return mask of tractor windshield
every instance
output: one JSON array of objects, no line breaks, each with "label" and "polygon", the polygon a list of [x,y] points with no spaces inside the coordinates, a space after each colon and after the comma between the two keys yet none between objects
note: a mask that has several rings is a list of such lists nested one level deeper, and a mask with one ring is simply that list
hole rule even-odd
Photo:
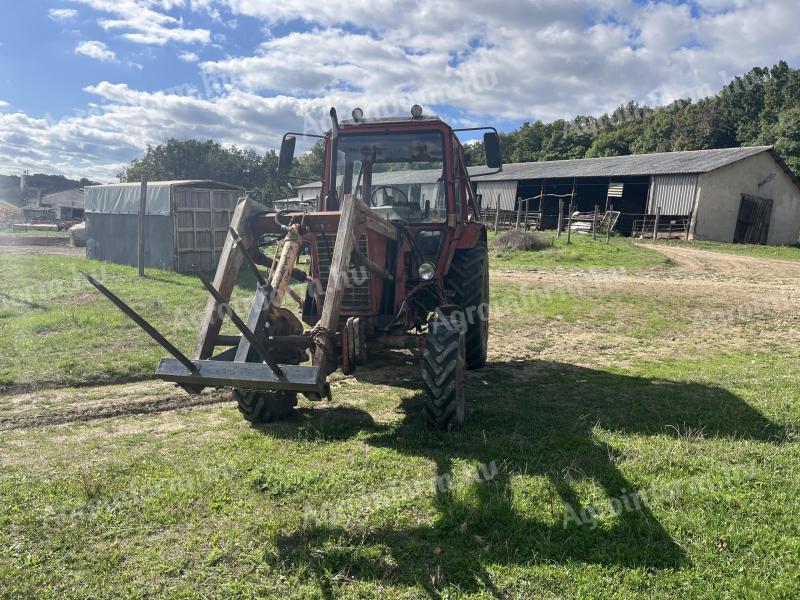
[{"label": "tractor windshield", "polygon": [[447,215],[447,204],[445,195],[444,152],[443,136],[437,132],[400,132],[372,134],[342,134],[338,139],[336,158],[337,193],[340,198],[345,194],[356,193],[387,219],[411,222],[445,222]]}]

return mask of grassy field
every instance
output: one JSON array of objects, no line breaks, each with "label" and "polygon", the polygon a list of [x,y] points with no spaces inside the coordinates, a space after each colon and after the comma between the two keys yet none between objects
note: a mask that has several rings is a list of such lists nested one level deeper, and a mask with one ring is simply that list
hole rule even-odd
[{"label": "grassy field", "polygon": [[[90,261],[77,257],[43,256],[30,257],[0,254],[0,270],[4,275],[0,298],[0,391],[22,387],[49,387],[63,385],[81,385],[142,379],[150,376],[163,350],[89,284],[80,272],[85,270],[100,280],[189,355],[192,350],[208,296],[196,276],[149,269],[147,278],[139,279],[135,268]],[[231,303],[238,313],[246,318],[256,283],[250,273],[243,269]],[[226,323],[223,333],[238,334],[234,327]]]},{"label": "grassy field", "polygon": [[[405,352],[382,355],[350,377],[333,376],[334,404],[302,401],[296,415],[287,421],[255,428],[247,425],[221,393],[206,394],[207,405],[175,409],[186,397],[165,383],[145,382],[79,388],[93,380],[144,379],[161,354],[73,273],[80,268],[100,273],[102,265],[76,259],[0,256],[5,288],[0,316],[0,367],[6,390],[0,396],[0,598],[118,597],[453,598],[673,597],[792,598],[800,593],[800,524],[797,520],[800,458],[800,366],[798,306],[781,266],[757,285],[668,265],[650,250],[615,241],[622,260],[577,243],[562,253],[584,252],[581,260],[542,255],[493,262],[492,331],[489,366],[468,375],[469,417],[463,432],[439,435],[423,427],[416,360]],[[180,309],[198,315],[206,298],[192,278],[163,272],[138,281],[130,268],[104,266],[103,279],[187,350],[196,330],[174,317]],[[625,267],[625,271],[586,273],[585,268]],[[243,281],[237,293],[248,298],[251,282]],[[121,412],[114,418],[98,418],[113,408]]]},{"label": "grassy field", "polygon": [[[574,234],[571,238],[571,243],[567,244],[567,237],[564,233],[560,238],[549,232],[538,234],[552,237],[554,243],[552,248],[529,252],[515,252],[501,253],[494,250],[491,254],[490,264],[495,268],[527,269],[536,268],[580,268],[585,269],[622,268],[635,270],[665,264],[666,260],[663,255],[636,244],[628,238],[612,237],[608,245],[604,238],[593,241],[590,235]],[[495,236],[490,232],[490,247]]]}]

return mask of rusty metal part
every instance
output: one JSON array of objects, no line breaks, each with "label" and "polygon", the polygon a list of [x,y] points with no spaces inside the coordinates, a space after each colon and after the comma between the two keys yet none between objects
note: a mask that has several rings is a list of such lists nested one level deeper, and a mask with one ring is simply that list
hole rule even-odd
[{"label": "rusty metal part", "polygon": [[[276,262],[274,259],[259,251],[253,258],[254,262],[272,269]],[[294,267],[291,272],[291,279],[299,283],[306,283],[310,278],[308,274]]]},{"label": "rusty metal part", "polygon": [[272,300],[272,304],[273,308],[281,308],[290,278],[300,252],[301,241],[302,239],[299,233],[299,225],[292,225],[288,230],[284,239],[280,258],[277,265],[275,266],[270,285],[274,293]]}]

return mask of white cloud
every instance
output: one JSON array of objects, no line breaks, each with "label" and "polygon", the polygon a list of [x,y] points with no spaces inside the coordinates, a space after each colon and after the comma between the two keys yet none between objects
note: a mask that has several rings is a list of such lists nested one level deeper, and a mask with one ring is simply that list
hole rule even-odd
[{"label": "white cloud", "polygon": [[[212,32],[185,24],[194,15],[210,15],[221,28],[230,19],[259,18],[266,32],[283,30],[275,25],[301,19],[310,25],[304,31],[273,36],[269,32],[254,52],[234,51],[235,45],[219,40],[228,58],[200,63],[204,89],[183,88],[183,92],[142,92],[122,83],[101,82],[86,90],[101,99],[80,115],[51,121],[0,111],[0,171],[28,168],[111,180],[121,166],[166,137],[207,137],[264,150],[277,147],[284,130],[318,131],[326,126],[326,109],[335,104],[343,115],[361,105],[369,115],[404,112],[416,101],[432,112],[443,107],[463,124],[494,123],[501,119],[530,120],[603,113],[631,99],[656,104],[715,93],[736,74],[783,59],[800,67],[800,37],[796,33],[796,0],[695,0],[693,11],[675,2],[601,0],[590,5],[580,0],[540,0],[487,2],[476,0],[327,0],[121,0],[75,0],[104,13],[100,25],[133,41],[162,45],[169,43],[211,43]],[[178,53],[188,60],[196,52]]]},{"label": "white cloud", "polygon": [[87,5],[97,11],[110,14],[115,18],[102,18],[98,22],[103,29],[112,31],[123,30],[122,37],[134,43],[163,46],[168,43],[191,44],[209,44],[211,37],[209,30],[200,28],[186,28],[182,19],[175,18],[156,9],[167,10],[186,5],[185,0],[73,0]]},{"label": "white cloud", "polygon": [[212,100],[160,92],[151,93],[134,90],[126,85],[103,82],[85,89],[105,103],[91,105],[89,110],[82,114],[54,121],[39,119],[20,113],[7,114],[0,112],[0,173],[30,169],[39,172],[56,172],[71,176],[90,176],[101,181],[112,181],[123,165],[141,154],[147,144],[157,144],[169,137],[184,138],[188,137],[211,138],[227,144],[240,144],[255,148],[262,152],[278,146],[285,130],[303,128],[307,113],[312,121],[320,119],[329,105],[326,100],[305,100],[284,96],[266,98],[240,91]]},{"label": "white cloud", "polygon": [[113,62],[117,59],[115,53],[109,49],[103,42],[97,41],[83,41],[78,44],[75,49],[75,53],[87,56],[91,58],[105,62]]},{"label": "white cloud", "polygon": [[0,101],[0,110],[4,109],[10,106],[8,102],[1,100]]},{"label": "white cloud", "polygon": [[186,62],[191,63],[198,62],[199,58],[198,54],[193,52],[183,52],[178,55],[179,60]]},{"label": "white cloud", "polygon": [[244,88],[264,92],[279,90],[305,96],[325,94],[335,90],[357,90],[366,98],[410,98],[427,104],[446,104],[469,115],[513,119],[552,118],[601,113],[631,99],[656,104],[688,96],[696,99],[719,90],[732,76],[757,65],[772,64],[781,58],[800,63],[800,37],[796,33],[796,0],[697,0],[694,14],[688,5],[655,1],[644,4],[630,0],[600,0],[589,5],[581,0],[539,0],[487,3],[477,0],[406,1],[394,0],[295,0],[287,3],[270,0],[219,0],[234,14],[261,18],[269,31],[273,24],[300,19],[316,24],[316,29],[266,40],[252,56],[237,56],[201,65],[205,73]]},{"label": "white cloud", "polygon": [[70,20],[74,18],[78,15],[78,11],[73,9],[60,9],[52,8],[48,10],[48,17],[55,21],[65,21]]}]

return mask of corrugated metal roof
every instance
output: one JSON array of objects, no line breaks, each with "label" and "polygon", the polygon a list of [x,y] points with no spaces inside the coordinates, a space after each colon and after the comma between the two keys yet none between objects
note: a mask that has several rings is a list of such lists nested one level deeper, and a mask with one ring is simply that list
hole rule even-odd
[{"label": "corrugated metal roof", "polygon": [[[234,185],[212,180],[169,180],[165,181],[148,181],[148,187],[153,186],[188,187],[201,187],[206,186],[215,189],[239,190],[244,188]],[[108,184],[100,186],[87,186],[87,188],[110,187],[136,187],[140,186],[140,182],[127,182],[129,183]]]},{"label": "corrugated metal roof", "polygon": [[41,199],[41,204],[47,206],[74,207],[83,208],[84,204],[84,193],[83,189],[73,189],[71,190],[66,190],[45,195]]},{"label": "corrugated metal roof", "polygon": [[424,170],[394,171],[373,174],[372,181],[373,186],[378,185],[384,185],[428,184],[437,183],[442,176],[443,173],[442,169],[428,169]]},{"label": "corrugated metal roof", "polygon": [[[774,157],[778,157],[771,146],[755,146],[751,147],[643,154],[597,158],[517,163],[504,164],[502,172],[477,178],[473,181],[502,181],[532,179],[550,179],[584,177],[609,177],[693,174],[709,172],[761,153],[769,151]],[[476,175],[487,171],[486,166],[469,167],[470,175]],[[321,182],[312,182],[297,188],[321,188]],[[440,175],[440,170],[414,172],[422,178],[426,173]],[[384,173],[379,176],[391,177],[392,173]]]},{"label": "corrugated metal roof", "polygon": [[[548,179],[586,177],[646,176],[657,175],[706,173],[772,149],[769,145],[751,147],[644,154],[611,157],[505,164],[502,172],[480,178],[486,180],[533,179]],[[470,173],[474,174],[486,171],[486,167],[470,168]]]},{"label": "corrugated metal roof", "polygon": [[[442,169],[426,169],[422,170],[394,171],[376,173],[373,174],[372,181],[373,185],[423,184],[437,183],[442,176]],[[318,181],[299,186],[294,189],[317,189],[322,187],[322,181]]]}]

